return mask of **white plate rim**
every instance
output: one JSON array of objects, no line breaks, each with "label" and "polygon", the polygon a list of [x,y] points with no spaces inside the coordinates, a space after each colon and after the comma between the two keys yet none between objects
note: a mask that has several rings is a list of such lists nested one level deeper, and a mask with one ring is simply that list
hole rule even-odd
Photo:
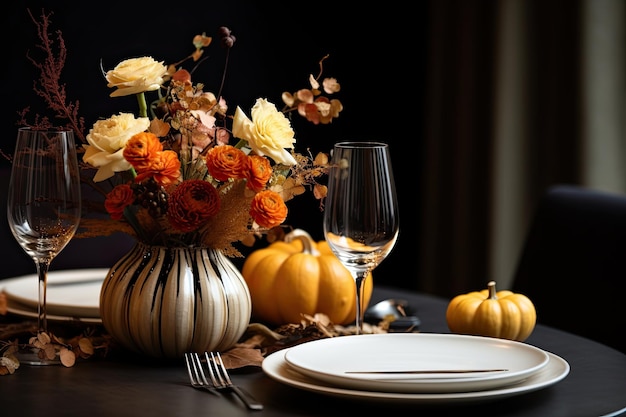
[{"label": "white plate rim", "polygon": [[[52,314],[47,314],[46,317],[48,321],[55,321],[59,322],[74,321],[91,324],[102,324],[102,320],[100,318],[86,317],[79,317],[67,316]],[[12,306],[8,306],[7,309],[9,313],[23,317],[32,318],[37,318],[38,316],[37,312],[35,311],[26,310]]]},{"label": "white plate rim", "polygon": [[516,384],[496,389],[482,391],[438,393],[399,393],[356,390],[332,386],[321,385],[320,382],[292,369],[285,360],[284,355],[288,349],[283,349],[267,356],[262,363],[262,369],[265,374],[276,381],[292,387],[320,394],[347,399],[355,399],[404,404],[444,404],[489,401],[523,394],[546,388],[557,383],[565,378],[570,373],[570,366],[568,362],[554,353],[548,352],[549,360],[546,366],[526,379]]},{"label": "white plate rim", "polygon": [[[85,319],[99,319],[99,298],[101,286],[109,270],[105,268],[92,268],[90,269],[79,269],[57,270],[48,272],[48,300],[47,304],[48,318],[62,320],[78,318]],[[36,310],[38,301],[36,297],[36,286],[37,274],[29,274],[0,280],[0,291],[4,293],[9,302],[13,301],[20,306],[10,306],[11,313],[29,317],[37,316]],[[51,298],[56,292],[50,290],[50,285],[63,285],[64,291],[87,286],[90,290],[95,291],[90,297],[85,297],[84,302],[68,303]],[[13,289],[17,285],[21,289],[26,281],[33,282],[33,296],[25,296],[19,291]],[[93,303],[96,298],[98,300],[97,304]]]},{"label": "white plate rim", "polygon": [[[519,382],[546,366],[549,360],[546,352],[534,346],[520,342],[503,339],[479,336],[435,333],[390,333],[386,334],[374,334],[320,339],[292,347],[285,354],[285,361],[292,367],[301,373],[329,384],[346,388],[395,392],[452,392],[490,389]],[[359,374],[347,375],[335,367],[339,364],[350,363],[356,342],[361,348],[360,354],[365,354],[367,359],[378,359],[380,347],[392,352],[389,357],[393,363],[394,353],[402,356],[407,354],[407,349],[423,347],[439,352],[441,349],[433,349],[440,343],[445,347],[463,351],[471,347],[485,353],[484,366],[489,366],[493,358],[500,354],[506,357],[522,358],[524,368],[516,367],[514,371],[482,374],[471,376],[452,377],[441,374],[435,376],[415,375],[385,375]],[[362,366],[360,362],[347,365],[354,368]],[[452,368],[467,366],[464,358],[459,365]],[[451,351],[450,355],[456,360],[456,351]],[[321,355],[314,357],[311,353],[325,352]],[[506,367],[503,363],[496,367]],[[423,369],[418,364],[417,369]]]}]

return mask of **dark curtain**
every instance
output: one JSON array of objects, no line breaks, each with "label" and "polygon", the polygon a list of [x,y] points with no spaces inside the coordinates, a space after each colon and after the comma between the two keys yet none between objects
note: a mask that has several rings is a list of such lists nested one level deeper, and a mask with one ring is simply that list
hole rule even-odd
[{"label": "dark curtain", "polygon": [[[431,2],[426,73],[423,193],[421,200],[423,215],[421,220],[420,265],[417,290],[449,297],[465,292],[486,288],[492,251],[490,239],[493,215],[494,147],[499,139],[494,134],[494,111],[498,70],[498,52],[501,46],[499,19],[504,2],[484,1],[445,0]],[[562,182],[579,182],[580,148],[580,1],[524,1],[524,20],[528,25],[523,32],[528,46],[523,71],[527,86],[526,108],[528,135],[522,139],[530,161],[524,172],[527,188],[523,190],[522,200],[527,204],[526,214],[530,215],[537,199],[550,184]]]}]

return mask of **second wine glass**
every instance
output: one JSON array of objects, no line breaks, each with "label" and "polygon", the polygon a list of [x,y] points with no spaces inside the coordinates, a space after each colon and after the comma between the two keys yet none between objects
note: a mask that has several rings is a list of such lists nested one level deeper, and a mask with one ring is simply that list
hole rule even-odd
[{"label": "second wine glass", "polygon": [[396,191],[388,144],[377,142],[338,142],[333,148],[328,179],[328,190],[324,211],[324,234],[327,242],[333,252],[354,277],[356,286],[356,334],[362,333],[364,307],[362,303],[363,283],[372,270],[384,260],[394,247],[399,233],[399,218]]},{"label": "second wine glass", "polygon": [[[12,162],[12,168],[7,200],[8,224],[16,240],[35,263],[38,277],[38,331],[48,333],[46,307],[47,273],[51,262],[73,237],[81,219],[81,204],[80,181],[74,136],[71,130],[38,130],[22,127],[18,132],[17,140]],[[45,357],[45,351],[25,352],[19,356],[21,363],[36,365],[58,363],[58,358]]]}]

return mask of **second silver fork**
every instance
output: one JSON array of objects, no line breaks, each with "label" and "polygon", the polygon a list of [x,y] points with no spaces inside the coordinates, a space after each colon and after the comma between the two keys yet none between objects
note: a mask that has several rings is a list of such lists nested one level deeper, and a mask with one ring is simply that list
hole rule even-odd
[{"label": "second silver fork", "polygon": [[205,352],[205,356],[209,372],[210,379],[217,390],[226,390],[234,393],[251,410],[263,410],[263,405],[258,402],[248,393],[242,388],[232,383],[219,352],[211,352],[209,353]]}]

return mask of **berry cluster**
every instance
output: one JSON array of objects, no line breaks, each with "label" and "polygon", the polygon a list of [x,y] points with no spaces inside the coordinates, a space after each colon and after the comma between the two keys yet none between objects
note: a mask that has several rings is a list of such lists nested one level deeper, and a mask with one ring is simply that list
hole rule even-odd
[{"label": "berry cluster", "polygon": [[167,212],[168,204],[168,195],[163,186],[158,185],[154,178],[150,178],[142,183],[134,183],[130,186],[136,197],[135,203],[145,208],[152,217],[157,218],[163,215]]}]

